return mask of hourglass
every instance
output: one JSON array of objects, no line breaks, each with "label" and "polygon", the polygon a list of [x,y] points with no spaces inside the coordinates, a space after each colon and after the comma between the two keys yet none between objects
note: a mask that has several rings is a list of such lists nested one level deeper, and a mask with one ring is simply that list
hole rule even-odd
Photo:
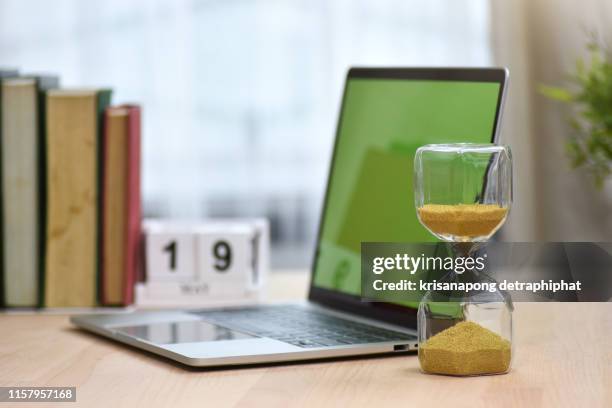
[{"label": "hourglass", "polygon": [[[483,247],[485,242],[502,226],[507,217],[512,199],[512,162],[510,150],[507,146],[472,144],[440,144],[423,146],[417,150],[414,164],[415,183],[415,205],[418,218],[423,226],[436,237],[450,243],[454,257],[470,258]],[[422,371],[428,373],[454,375],[477,375],[506,373],[510,368],[512,357],[512,316],[513,306],[509,295],[497,289],[465,292],[457,290],[426,292],[420,303],[418,313],[419,358]],[[463,268],[448,273],[440,282],[496,282],[480,270]]]}]

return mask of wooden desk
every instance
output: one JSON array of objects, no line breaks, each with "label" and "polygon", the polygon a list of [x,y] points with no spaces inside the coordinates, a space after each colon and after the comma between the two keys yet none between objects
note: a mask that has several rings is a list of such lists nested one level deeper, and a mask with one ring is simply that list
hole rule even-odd
[{"label": "wooden desk", "polygon": [[[612,304],[517,304],[515,315],[516,355],[512,371],[508,375],[465,378],[424,375],[419,372],[417,359],[414,355],[222,370],[191,369],[75,329],[69,325],[67,314],[32,313],[0,315],[0,386],[77,386],[77,405],[108,407],[154,406],[245,407],[327,406],[374,407],[390,406],[415,407],[490,407],[495,406],[612,407]],[[270,294],[276,301],[304,297],[308,278],[305,273],[279,273],[272,276]],[[75,403],[64,403],[73,408]]]}]

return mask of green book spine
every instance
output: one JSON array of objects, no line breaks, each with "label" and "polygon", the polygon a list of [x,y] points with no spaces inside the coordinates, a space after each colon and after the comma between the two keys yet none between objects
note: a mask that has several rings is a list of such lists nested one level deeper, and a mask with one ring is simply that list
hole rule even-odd
[{"label": "green book spine", "polygon": [[44,307],[45,279],[45,253],[46,247],[45,243],[46,231],[46,209],[47,195],[46,172],[47,165],[46,154],[46,100],[47,90],[59,88],[59,78],[55,77],[37,77],[38,99],[37,103],[38,107],[37,111],[38,117],[38,159],[39,165],[38,169],[39,193],[38,214],[39,212],[38,239],[39,261],[38,307]]},{"label": "green book spine", "polygon": [[97,241],[96,246],[96,296],[98,305],[102,303],[102,285],[101,252],[100,248],[103,241],[103,219],[102,215],[103,211],[102,207],[103,203],[103,173],[104,158],[103,149],[105,145],[104,140],[105,135],[104,128],[105,124],[104,117],[104,113],[106,109],[111,103],[112,91],[108,89],[98,90],[97,101],[97,119],[98,123],[97,136],[97,189],[98,193],[96,211],[96,222],[97,226],[96,237]]}]

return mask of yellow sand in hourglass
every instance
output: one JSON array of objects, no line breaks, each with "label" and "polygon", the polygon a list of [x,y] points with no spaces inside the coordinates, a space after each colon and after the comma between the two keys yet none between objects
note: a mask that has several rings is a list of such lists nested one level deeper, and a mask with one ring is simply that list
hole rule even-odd
[{"label": "yellow sand in hourglass", "polygon": [[507,208],[498,205],[484,204],[460,204],[452,205],[427,204],[417,209],[421,222],[434,233],[444,236],[450,236],[463,237],[467,239],[479,237],[487,237],[493,233],[503,223],[508,212]]},{"label": "yellow sand in hourglass", "polygon": [[419,359],[424,372],[452,375],[473,375],[503,373],[509,370],[511,359],[511,343],[496,333],[474,322],[468,321],[463,321],[429,338],[425,343],[420,346]]}]

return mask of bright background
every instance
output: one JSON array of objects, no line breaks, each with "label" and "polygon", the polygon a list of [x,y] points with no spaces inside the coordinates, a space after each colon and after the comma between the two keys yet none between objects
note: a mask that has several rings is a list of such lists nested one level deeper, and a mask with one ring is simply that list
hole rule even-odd
[{"label": "bright background", "polygon": [[146,216],[192,218],[196,217],[265,215],[272,221],[275,265],[302,266],[309,262],[319,214],[345,72],[350,65],[487,65],[490,61],[488,38],[488,8],[485,0],[452,1],[406,1],[402,0],[364,1],[319,0],[289,1],[261,0],[252,1],[41,1],[5,0],[0,3],[0,60],[25,71],[58,73],[64,86],[112,86],[115,102],[137,102],[143,105],[143,196]]}]

